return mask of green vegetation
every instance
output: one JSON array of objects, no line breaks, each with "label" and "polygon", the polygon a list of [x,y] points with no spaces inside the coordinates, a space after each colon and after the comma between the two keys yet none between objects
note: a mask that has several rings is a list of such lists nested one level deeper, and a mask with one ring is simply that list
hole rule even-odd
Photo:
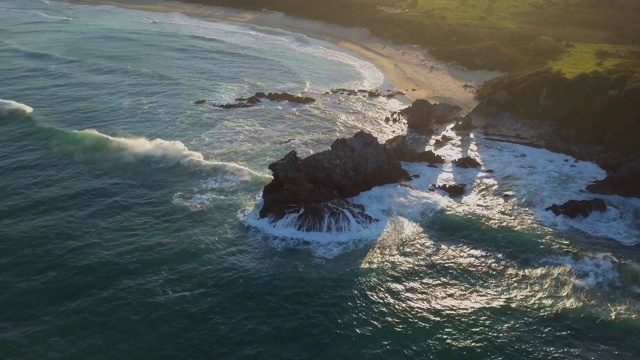
[{"label": "green vegetation", "polygon": [[561,56],[549,62],[550,67],[560,71],[570,78],[572,78],[580,74],[590,72],[596,70],[603,71],[636,72],[640,71],[640,50],[634,47],[617,45],[580,43],[574,43],[570,48],[566,49]]},{"label": "green vegetation", "polygon": [[265,9],[281,11],[291,15],[343,25],[363,27],[380,37],[403,43],[415,44],[430,50],[433,55],[445,61],[454,61],[473,69],[485,69],[509,72],[531,71],[548,65],[570,76],[595,70],[640,71],[640,0],[322,0],[188,0],[196,2],[258,10]]}]

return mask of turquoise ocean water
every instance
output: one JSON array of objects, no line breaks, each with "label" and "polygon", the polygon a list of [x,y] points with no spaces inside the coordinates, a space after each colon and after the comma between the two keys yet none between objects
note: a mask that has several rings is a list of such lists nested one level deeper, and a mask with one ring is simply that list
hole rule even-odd
[{"label": "turquoise ocean water", "polygon": [[[392,111],[405,107],[409,99],[387,100],[323,95],[330,88],[388,88],[384,75],[372,65],[326,43],[283,31],[194,19],[174,12],[165,14],[51,1],[0,0],[0,163],[0,359],[254,358],[481,359],[638,359],[640,355],[640,200],[605,197],[610,210],[585,220],[558,219],[543,210],[552,203],[591,197],[581,190],[591,181],[605,176],[597,166],[545,151],[485,140],[480,133],[459,137],[437,151],[449,160],[471,153],[494,173],[452,168],[450,164],[434,170],[421,164],[404,164],[409,173],[420,175],[409,188],[387,184],[351,199],[364,205],[381,222],[368,228],[352,227],[341,233],[299,233],[288,223],[271,224],[256,218],[261,188],[271,180],[268,164],[295,148],[302,156],[326,149],[334,139],[364,129],[384,140],[405,131],[400,125],[389,126],[382,120]],[[200,98],[221,104],[258,91],[286,91],[319,98],[314,105],[268,103],[249,109],[221,110],[192,103]],[[457,201],[427,189],[435,183],[464,182],[471,191]]]}]

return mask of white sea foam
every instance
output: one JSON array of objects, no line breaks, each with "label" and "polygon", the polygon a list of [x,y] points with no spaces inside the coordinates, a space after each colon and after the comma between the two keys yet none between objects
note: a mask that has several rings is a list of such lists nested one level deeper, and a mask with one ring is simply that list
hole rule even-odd
[{"label": "white sea foam", "polygon": [[140,137],[113,137],[99,132],[93,129],[89,129],[75,132],[89,140],[89,145],[92,145],[91,140],[101,141],[105,141],[108,148],[114,156],[119,156],[123,161],[134,162],[146,158],[152,158],[161,160],[168,164],[179,164],[202,167],[213,168],[224,174],[234,177],[243,181],[247,181],[254,177],[262,175],[246,167],[234,163],[205,160],[201,153],[190,150],[180,141],[172,141],[161,139],[148,139]]},{"label": "white sea foam", "polygon": [[[304,35],[292,33],[284,30],[274,30],[254,25],[248,26],[233,25],[222,22],[213,22],[195,19],[181,14],[171,13],[169,14],[156,14],[143,17],[145,22],[155,24],[163,24],[178,28],[193,35],[219,40],[253,48],[257,46],[268,46],[276,48],[282,48],[343,64],[356,70],[363,78],[362,83],[344,84],[344,86],[374,88],[383,84],[384,76],[380,70],[371,63],[360,59],[345,52],[328,48],[324,43],[310,38]],[[317,91],[323,90],[320,88],[314,88],[312,84],[307,84],[306,89]],[[274,52],[275,59],[282,61],[282,57]],[[261,51],[262,55],[267,57],[267,52]]]},{"label": "white sea foam", "polygon": [[[545,209],[553,203],[562,203],[570,199],[589,199],[597,196],[585,192],[584,188],[591,182],[606,177],[605,172],[593,163],[576,161],[568,156],[521,145],[485,140],[479,133],[464,137],[447,130],[447,135],[454,139],[435,151],[446,159],[447,163],[436,168],[427,167],[425,163],[404,163],[403,167],[411,174],[420,176],[404,185],[395,184],[376,187],[348,200],[364,205],[368,214],[381,221],[372,225],[344,224],[341,232],[307,233],[296,230],[295,216],[287,217],[273,224],[265,219],[258,219],[257,212],[262,205],[258,201],[253,211],[246,211],[240,218],[247,224],[271,235],[317,242],[343,242],[358,238],[377,239],[385,230],[386,224],[404,219],[414,222],[419,222],[435,213],[442,211],[478,216],[491,224],[495,223],[518,228],[542,226],[560,230],[574,228],[595,236],[608,238],[630,245],[638,243],[640,236],[637,217],[640,207],[640,200],[609,196],[604,196],[609,208],[605,213],[594,213],[588,218],[570,219],[562,216],[558,217]],[[459,198],[450,198],[446,193],[433,190],[432,184],[451,184],[456,183],[467,184],[467,193]],[[452,165],[451,161],[466,155],[476,158],[482,165],[482,169],[461,169]],[[433,149],[432,142],[424,148]],[[420,138],[409,139],[415,141]]]},{"label": "white sea foam", "polygon": [[593,256],[582,256],[578,258],[574,256],[553,256],[540,260],[540,265],[544,265],[557,266],[563,268],[567,271],[567,275],[573,277],[572,281],[577,285],[582,287],[589,288],[598,285],[605,287],[619,285],[618,260],[609,254],[597,254]]},{"label": "white sea foam", "polygon": [[[587,185],[606,176],[606,172],[593,163],[580,161],[565,155],[521,145],[486,140],[482,135],[460,136],[450,131],[445,134],[455,139],[442,148],[434,150],[448,161],[441,169],[431,169],[421,164],[405,164],[405,168],[413,174],[419,174],[420,178],[409,183],[420,191],[425,191],[432,184],[445,184],[462,183],[467,185],[467,194],[460,199],[444,201],[450,211],[476,214],[512,226],[524,226],[528,223],[536,223],[559,230],[574,228],[595,236],[609,238],[631,246],[640,242],[638,215],[640,211],[640,200],[636,199],[590,194],[584,190]],[[601,196],[610,208],[604,213],[594,213],[587,218],[572,219],[556,215],[544,209],[555,203],[560,204],[572,199],[590,199]],[[450,161],[465,155],[473,156],[482,164],[482,169],[461,169],[451,165]],[[444,193],[434,192],[440,196],[447,197]],[[491,169],[492,173],[483,171]]]},{"label": "white sea foam", "polygon": [[19,114],[28,115],[32,113],[34,109],[29,106],[15,101],[9,100],[0,99],[0,118],[12,114]]}]

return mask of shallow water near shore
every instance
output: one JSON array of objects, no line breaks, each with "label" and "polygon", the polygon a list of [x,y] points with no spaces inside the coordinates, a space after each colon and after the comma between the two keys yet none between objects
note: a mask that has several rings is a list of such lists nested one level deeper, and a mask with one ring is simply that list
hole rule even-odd
[{"label": "shallow water near shore", "polygon": [[[454,140],[436,150],[448,163],[435,169],[421,164],[403,164],[407,172],[421,176],[410,182],[411,188],[393,185],[375,188],[350,200],[365,205],[378,224],[337,233],[301,233],[289,224],[271,224],[257,217],[261,188],[271,180],[268,165],[295,148],[302,157],[325,149],[338,137],[347,137],[364,128],[382,141],[405,131],[402,125],[386,125],[384,116],[407,105],[403,101],[323,94],[331,88],[388,88],[382,73],[371,64],[330,45],[288,32],[194,19],[177,13],[155,13],[51,1],[0,0],[0,163],[0,358],[400,358],[570,358],[633,359],[640,356],[640,251],[640,200],[606,196],[608,212],[574,220],[553,217],[545,208],[553,203],[592,197],[581,190],[605,173],[595,165],[552,152],[485,140],[479,132],[466,135],[440,128]],[[221,104],[258,91],[286,91],[319,99],[310,106],[270,102],[248,109],[224,110],[193,104],[198,99]],[[457,200],[429,190],[431,183],[467,183],[468,193]],[[480,159],[481,170],[452,168],[450,161],[466,154]],[[431,150],[434,139],[413,138]]]}]

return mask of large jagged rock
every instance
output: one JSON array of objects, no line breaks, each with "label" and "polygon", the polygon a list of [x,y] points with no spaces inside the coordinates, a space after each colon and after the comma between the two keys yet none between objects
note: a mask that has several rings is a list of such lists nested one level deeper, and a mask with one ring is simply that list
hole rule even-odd
[{"label": "large jagged rock", "polygon": [[426,162],[430,164],[442,164],[445,162],[444,158],[430,150],[419,152],[413,149],[409,146],[405,135],[399,135],[389,140],[384,144],[396,160],[406,162]]},{"label": "large jagged rock", "polygon": [[552,211],[557,216],[564,215],[570,218],[575,218],[579,216],[588,217],[593,211],[605,212],[607,208],[604,200],[597,198],[590,200],[570,200],[561,205],[554,204],[546,209],[546,211]]},{"label": "large jagged rock", "polygon": [[[355,218],[363,222],[374,221],[366,216],[360,207],[343,200],[378,186],[410,179],[409,175],[384,145],[380,144],[375,137],[361,130],[350,139],[338,139],[331,145],[331,149],[302,159],[293,151],[269,166],[274,178],[263,190],[263,206],[260,212],[260,217],[276,221],[289,214],[300,213],[298,223],[305,222],[302,230],[324,228],[325,223],[318,223],[319,219],[329,219],[336,222],[348,212],[352,215],[357,214]],[[340,203],[332,202],[337,199],[345,201]],[[340,212],[335,208],[341,208]],[[301,213],[301,209],[307,209]]]}]

